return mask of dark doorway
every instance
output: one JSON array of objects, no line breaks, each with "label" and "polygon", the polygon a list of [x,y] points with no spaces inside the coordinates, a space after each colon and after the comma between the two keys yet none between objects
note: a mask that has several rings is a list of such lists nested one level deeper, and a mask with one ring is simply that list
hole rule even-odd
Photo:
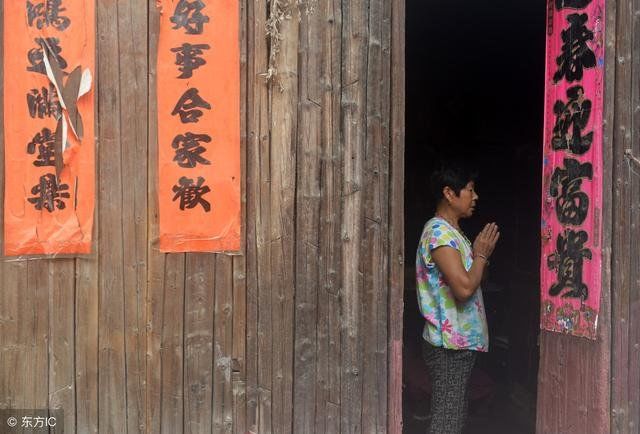
[{"label": "dark doorway", "polygon": [[495,221],[500,225],[502,236],[491,262],[489,278],[483,289],[490,332],[490,352],[479,357],[472,379],[470,409],[466,433],[534,433],[538,361],[541,168],[544,90],[546,3],[541,0],[407,0],[406,38],[407,84],[406,93],[405,234],[406,249],[403,390],[404,433],[424,432],[427,425],[430,386],[419,348],[423,323],[417,307],[414,272],[415,251],[423,225],[434,213],[434,204],[428,192],[429,174],[441,156],[458,158],[476,165],[480,175],[476,185],[481,200],[475,216],[461,224],[472,240],[485,222]]}]

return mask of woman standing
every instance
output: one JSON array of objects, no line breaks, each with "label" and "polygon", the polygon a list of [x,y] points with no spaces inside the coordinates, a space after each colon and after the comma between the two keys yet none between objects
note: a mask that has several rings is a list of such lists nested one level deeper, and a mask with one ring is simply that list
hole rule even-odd
[{"label": "woman standing", "polygon": [[459,221],[472,215],[479,198],[475,191],[474,176],[459,167],[444,167],[432,174],[431,187],[437,203],[436,214],[425,225],[417,251],[416,266],[418,301],[421,312],[426,321],[423,333],[423,355],[432,380],[432,391],[429,434],[461,433],[464,426],[467,410],[467,392],[470,375],[478,352],[488,352],[488,332],[480,283],[499,236],[498,228],[495,223],[487,224],[472,244],[460,229]]}]

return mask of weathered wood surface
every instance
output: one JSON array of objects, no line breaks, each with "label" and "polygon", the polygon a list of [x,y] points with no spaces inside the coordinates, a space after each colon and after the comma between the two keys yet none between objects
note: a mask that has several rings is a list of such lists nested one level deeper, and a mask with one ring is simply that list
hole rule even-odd
[{"label": "weathered wood surface", "polygon": [[616,29],[615,95],[613,157],[613,223],[612,278],[612,314],[611,433],[640,433],[640,246],[640,166],[632,159],[640,157],[640,0],[624,0],[615,2],[617,8]]},{"label": "weathered wood surface", "polygon": [[[94,254],[82,258],[2,262],[0,300],[0,407],[64,407],[66,432],[90,433],[271,432],[286,433],[399,432],[401,423],[400,392],[402,301],[404,55],[403,50],[404,3],[385,0],[278,2],[272,0],[240,1],[243,201],[243,245],[241,255],[163,254],[158,251],[156,57],[159,17],[155,2],[97,0],[97,161],[98,179]],[[279,35],[277,40],[266,35],[268,22]],[[278,11],[283,13],[276,22],[268,15]],[[275,74],[267,81],[264,74],[272,67]]]},{"label": "weathered wood surface", "polygon": [[602,303],[599,321],[598,341],[592,343],[545,332],[541,337],[541,357],[539,375],[537,431],[541,433],[640,433],[640,292],[639,214],[640,200],[640,167],[629,157],[640,155],[640,28],[640,0],[608,0],[606,14],[605,120],[604,131],[603,228],[603,280]]},{"label": "weathered wood surface", "polygon": [[389,217],[389,288],[389,368],[388,415],[389,419],[388,432],[392,434],[400,434],[402,430],[402,367],[403,325],[404,263],[404,210],[405,114],[405,0],[397,0],[392,3],[391,20],[391,95],[391,151]]}]

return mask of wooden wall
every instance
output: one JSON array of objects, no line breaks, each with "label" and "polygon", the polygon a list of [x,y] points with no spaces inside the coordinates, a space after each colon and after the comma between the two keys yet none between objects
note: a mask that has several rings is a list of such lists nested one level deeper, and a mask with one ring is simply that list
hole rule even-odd
[{"label": "wooden wall", "polygon": [[606,21],[606,46],[604,152],[605,163],[603,224],[604,230],[603,281],[602,303],[598,326],[598,340],[594,342],[543,332],[541,336],[541,355],[539,376],[537,429],[539,433],[640,433],[640,160],[632,160],[640,156],[640,0],[607,0]]},{"label": "wooden wall", "polygon": [[[84,258],[2,262],[0,266],[0,408],[64,408],[66,433],[276,432],[280,433],[399,432],[400,422],[403,233],[404,1],[386,0],[241,1],[241,48],[244,245],[242,255],[163,254],[158,251],[157,150],[155,87],[158,14],[153,0],[97,0],[97,160],[98,180],[94,254]],[[267,24],[281,35],[278,43],[266,36]],[[278,73],[267,83],[262,74],[275,67]]]},{"label": "wooden wall", "polygon": [[611,433],[640,433],[640,0],[618,0],[612,3],[616,6],[615,73],[613,93],[615,100],[613,112],[613,194],[612,305],[612,322],[611,326],[612,344],[611,383]]}]

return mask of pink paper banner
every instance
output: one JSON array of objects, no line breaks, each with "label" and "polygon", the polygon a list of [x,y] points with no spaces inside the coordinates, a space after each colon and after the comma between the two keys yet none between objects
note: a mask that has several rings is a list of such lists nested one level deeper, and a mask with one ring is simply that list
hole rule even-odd
[{"label": "pink paper banner", "polygon": [[541,328],[548,330],[595,339],[600,302],[601,285],[602,189],[602,147],[604,52],[604,22],[605,0],[548,0],[546,80],[543,165],[541,289]]}]

